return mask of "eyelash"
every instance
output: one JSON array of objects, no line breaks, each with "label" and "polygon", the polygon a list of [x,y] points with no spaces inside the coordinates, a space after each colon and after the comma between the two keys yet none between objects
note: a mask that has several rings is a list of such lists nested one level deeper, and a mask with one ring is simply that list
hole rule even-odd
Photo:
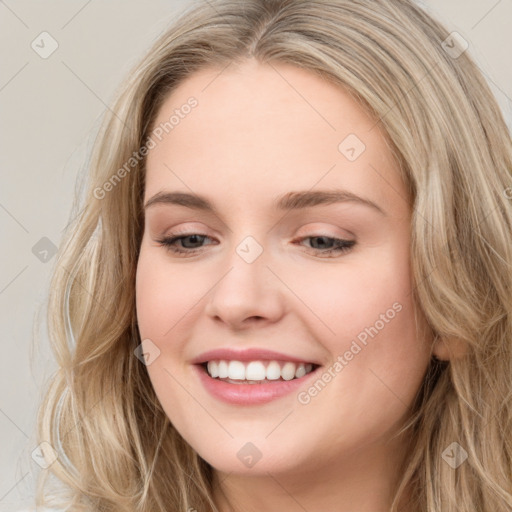
[{"label": "eyelash", "polygon": [[[300,238],[299,241],[316,238],[323,238],[334,241],[335,246],[337,247],[325,250],[310,248],[310,250],[326,255],[337,253],[341,255],[349,252],[356,243],[355,241],[346,240],[322,235],[317,235],[315,236],[309,236]],[[188,234],[184,234],[177,236],[171,236],[162,238],[156,241],[163,246],[169,251],[176,254],[195,254],[201,248],[187,249],[179,248],[174,244],[179,240],[193,236],[197,236],[205,238],[209,238],[208,236],[197,233],[192,233]]]}]

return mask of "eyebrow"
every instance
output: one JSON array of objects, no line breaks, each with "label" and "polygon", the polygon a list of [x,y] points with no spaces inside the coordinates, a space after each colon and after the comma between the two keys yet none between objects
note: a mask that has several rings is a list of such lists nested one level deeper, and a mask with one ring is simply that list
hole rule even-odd
[{"label": "eyebrow", "polygon": [[[351,202],[363,205],[371,208],[380,213],[381,215],[386,216],[385,211],[377,204],[369,199],[361,197],[349,191],[348,190],[336,190],[296,191],[288,193],[278,198],[275,204],[276,210],[296,210],[323,205],[327,205],[339,203]],[[144,206],[144,210],[157,204],[178,205],[211,213],[218,215],[217,210],[207,198],[196,194],[181,192],[169,192],[163,191],[156,194],[149,199]]]}]

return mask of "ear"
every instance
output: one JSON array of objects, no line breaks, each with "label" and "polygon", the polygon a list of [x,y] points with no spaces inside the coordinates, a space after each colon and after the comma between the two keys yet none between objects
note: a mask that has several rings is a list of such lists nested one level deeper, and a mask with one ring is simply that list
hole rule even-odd
[{"label": "ear", "polygon": [[448,338],[444,337],[438,337],[433,341],[432,353],[438,360],[447,361],[464,357],[467,353],[467,345],[462,339],[451,337]]}]

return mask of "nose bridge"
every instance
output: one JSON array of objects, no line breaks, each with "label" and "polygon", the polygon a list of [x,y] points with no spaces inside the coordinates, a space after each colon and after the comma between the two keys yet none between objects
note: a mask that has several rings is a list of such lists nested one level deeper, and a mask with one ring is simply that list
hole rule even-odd
[{"label": "nose bridge", "polygon": [[266,292],[267,296],[271,289],[269,281],[271,274],[267,267],[269,263],[269,250],[252,235],[245,235],[240,242],[233,244],[233,249],[231,250],[226,262],[229,266],[229,270],[220,281],[216,287],[219,291],[222,290],[239,299],[244,296],[248,300],[252,297],[257,297]]},{"label": "nose bridge", "polygon": [[255,317],[275,321],[283,312],[283,297],[279,281],[267,267],[270,263],[270,251],[252,235],[245,235],[241,241],[234,245],[234,249],[226,259],[226,271],[210,292],[207,310],[207,314],[223,319],[226,323],[235,324],[243,322],[247,318]]}]

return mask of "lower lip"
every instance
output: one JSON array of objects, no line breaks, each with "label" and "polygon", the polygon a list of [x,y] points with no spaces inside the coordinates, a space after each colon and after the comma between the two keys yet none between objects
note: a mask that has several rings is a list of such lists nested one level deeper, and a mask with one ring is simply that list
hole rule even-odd
[{"label": "lower lip", "polygon": [[315,370],[300,378],[293,379],[289,381],[279,381],[256,384],[233,384],[211,377],[201,365],[194,365],[195,369],[198,373],[200,379],[206,389],[212,396],[230,404],[243,405],[251,405],[267,403],[273,400],[299,390],[311,376],[316,375],[319,366]]}]

